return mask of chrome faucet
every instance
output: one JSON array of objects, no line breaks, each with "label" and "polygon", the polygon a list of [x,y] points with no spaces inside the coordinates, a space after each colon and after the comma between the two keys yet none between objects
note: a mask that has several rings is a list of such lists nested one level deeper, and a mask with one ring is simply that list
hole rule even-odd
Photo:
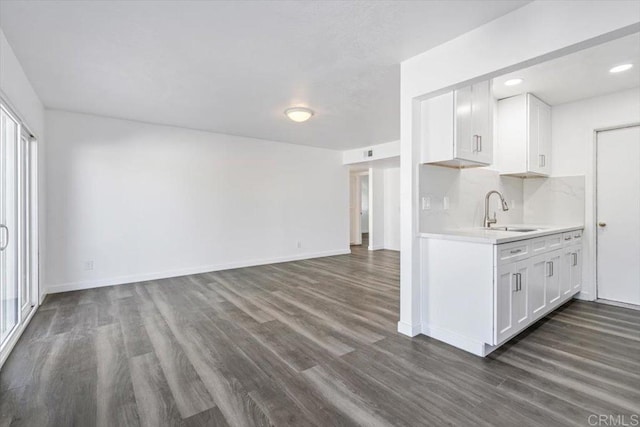
[{"label": "chrome faucet", "polygon": [[496,215],[495,211],[493,218],[489,218],[489,202],[491,194],[497,194],[500,198],[502,206],[502,211],[508,211],[508,205],[501,193],[495,190],[492,190],[487,193],[485,197],[485,204],[484,227],[489,229],[491,225],[497,223]]}]

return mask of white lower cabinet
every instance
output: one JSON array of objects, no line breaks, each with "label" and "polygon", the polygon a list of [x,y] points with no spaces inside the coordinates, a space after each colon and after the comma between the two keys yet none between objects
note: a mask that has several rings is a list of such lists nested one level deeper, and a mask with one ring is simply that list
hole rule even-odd
[{"label": "white lower cabinet", "polygon": [[[557,236],[551,236],[497,246],[496,254],[509,252],[510,248],[518,246],[537,247],[538,254],[530,257],[524,256],[497,265],[494,285],[495,303],[494,345],[501,344],[566,301],[580,290],[582,277],[582,250],[579,241],[572,241],[559,249],[554,249],[557,245]],[[526,249],[525,254],[531,252]]]},{"label": "white lower cabinet", "polygon": [[497,277],[496,286],[497,306],[502,308],[502,310],[496,310],[496,323],[494,331],[494,338],[495,342],[502,342],[529,324],[530,313],[529,294],[529,277],[531,270],[529,263],[521,261],[507,264],[501,268]]},{"label": "white lower cabinet", "polygon": [[531,305],[532,318],[538,317],[546,311],[547,303],[545,279],[546,275],[546,256],[543,254],[531,258],[528,262],[530,264],[531,272],[529,290]]},{"label": "white lower cabinet", "polygon": [[480,356],[486,356],[511,338],[567,301],[580,291],[582,278],[582,264],[581,229],[576,229],[564,233],[562,228],[556,233],[501,244],[454,239],[426,238],[421,239],[422,262],[421,267],[421,333]]}]

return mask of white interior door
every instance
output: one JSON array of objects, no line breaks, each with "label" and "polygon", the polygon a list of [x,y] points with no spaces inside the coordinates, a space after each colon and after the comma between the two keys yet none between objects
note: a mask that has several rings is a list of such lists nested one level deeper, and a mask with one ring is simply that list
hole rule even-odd
[{"label": "white interior door", "polygon": [[597,268],[597,298],[626,303],[640,305],[640,125],[621,129],[598,132],[597,137]]},{"label": "white interior door", "polygon": [[361,222],[361,199],[360,176],[352,174],[350,177],[350,243],[353,245],[362,245]]}]

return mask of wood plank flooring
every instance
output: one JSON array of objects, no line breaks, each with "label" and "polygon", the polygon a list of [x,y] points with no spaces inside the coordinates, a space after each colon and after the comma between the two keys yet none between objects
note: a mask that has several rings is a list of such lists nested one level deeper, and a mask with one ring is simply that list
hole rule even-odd
[{"label": "wood plank flooring", "polygon": [[384,426],[463,425],[468,426],[589,425],[589,415],[630,415],[640,413],[640,311],[576,301],[566,305],[484,360],[426,337],[408,338],[396,333],[399,304],[399,253],[353,247],[353,254],[240,269],[52,295],[42,305],[0,373],[0,426],[242,426],[265,425],[319,426],[348,425]]}]

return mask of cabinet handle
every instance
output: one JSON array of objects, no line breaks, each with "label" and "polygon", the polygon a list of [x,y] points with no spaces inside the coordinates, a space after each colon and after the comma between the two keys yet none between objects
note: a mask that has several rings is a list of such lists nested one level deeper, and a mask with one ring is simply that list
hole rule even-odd
[{"label": "cabinet handle", "polygon": [[515,281],[515,287],[514,292],[516,292],[521,291],[522,287],[521,286],[521,274],[519,273],[515,273],[514,272],[513,277]]},{"label": "cabinet handle", "polygon": [[517,292],[518,290],[518,274],[516,273],[513,274],[514,283],[514,287],[513,292]]},{"label": "cabinet handle", "polygon": [[547,262],[548,270],[548,277],[552,277],[554,273],[553,262]]},{"label": "cabinet handle", "polygon": [[565,237],[564,240],[567,241],[572,239],[571,236],[567,236],[569,237]]},{"label": "cabinet handle", "polygon": [[482,152],[482,136],[480,135],[478,135],[478,152]]},{"label": "cabinet handle", "polygon": [[572,253],[573,261],[573,266],[577,266],[578,262],[578,258],[577,253]]},{"label": "cabinet handle", "polygon": [[512,254],[516,254],[522,252],[522,249],[517,249],[515,250],[511,250],[510,253]]}]

